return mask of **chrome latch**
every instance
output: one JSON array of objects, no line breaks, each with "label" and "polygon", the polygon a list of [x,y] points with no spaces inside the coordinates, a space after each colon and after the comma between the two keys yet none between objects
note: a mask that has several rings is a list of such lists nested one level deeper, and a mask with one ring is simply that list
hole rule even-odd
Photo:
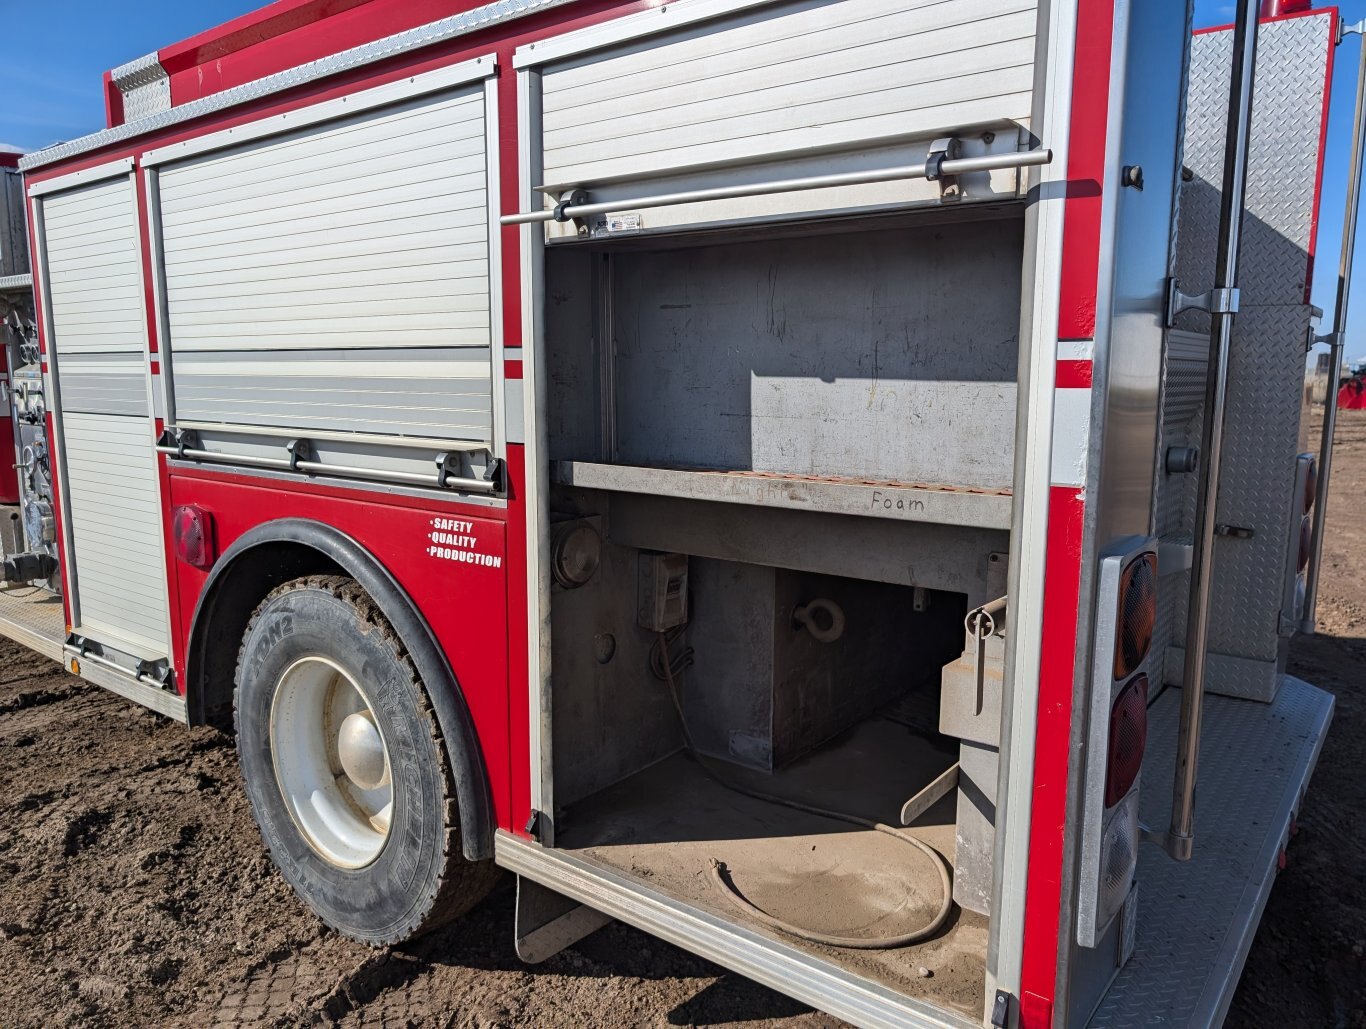
[{"label": "chrome latch", "polygon": [[1214,288],[1206,292],[1195,295],[1186,294],[1179,289],[1176,279],[1172,278],[1168,280],[1168,288],[1165,323],[1167,327],[1173,326],[1178,315],[1187,310],[1199,310],[1214,315],[1237,313],[1239,306],[1240,291],[1235,287]]}]

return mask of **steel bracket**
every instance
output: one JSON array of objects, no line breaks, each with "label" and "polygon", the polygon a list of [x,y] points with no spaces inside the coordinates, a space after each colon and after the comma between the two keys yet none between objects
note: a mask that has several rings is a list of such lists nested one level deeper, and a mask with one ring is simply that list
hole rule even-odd
[{"label": "steel bracket", "polygon": [[533,964],[546,960],[612,921],[610,916],[580,903],[520,875],[517,879],[517,891],[515,921],[515,949],[522,961]]},{"label": "steel bracket", "polygon": [[1009,1025],[1011,995],[1004,990],[997,990],[994,996],[990,1018],[990,1025],[996,1029],[1006,1029]]},{"label": "steel bracket", "polygon": [[167,660],[159,659],[152,661],[144,659],[138,661],[136,672],[138,678],[150,685],[154,684],[160,689],[170,692],[176,692],[173,673]]},{"label": "steel bracket", "polygon": [[581,233],[586,230],[585,224],[579,219],[567,214],[569,208],[585,205],[589,202],[589,195],[585,190],[576,188],[562,193],[553,210],[553,217],[556,222],[563,223],[573,221]]},{"label": "steel bracket", "polygon": [[303,461],[311,461],[314,457],[314,449],[310,440],[305,438],[297,438],[289,441],[286,445],[286,450],[288,454],[290,471],[300,472],[299,463]]},{"label": "steel bracket", "polygon": [[933,141],[929,149],[924,167],[925,171],[924,177],[927,181],[940,183],[941,196],[956,194],[957,176],[943,173],[944,162],[962,159],[962,143],[958,137],[943,137]]},{"label": "steel bracket", "polygon": [[1175,278],[1169,278],[1168,283],[1165,323],[1167,327],[1173,326],[1178,315],[1187,310],[1199,310],[1214,315],[1236,313],[1239,309],[1240,291],[1235,287],[1214,288],[1206,292],[1194,295],[1187,294],[1181,291]]},{"label": "steel bracket", "polygon": [[189,429],[177,429],[168,427],[163,430],[156,443],[157,447],[166,450],[174,450],[174,455],[178,460],[194,460],[185,454],[186,449],[199,449],[200,443],[197,431]]},{"label": "steel bracket", "polygon": [[442,452],[436,455],[435,462],[437,469],[437,476],[436,485],[440,488],[446,488],[450,477],[454,476],[459,477],[460,470],[456,463],[459,455],[455,455],[450,452]]},{"label": "steel bracket", "polygon": [[483,475],[484,480],[493,484],[495,493],[506,493],[506,464],[502,458],[491,457]]}]

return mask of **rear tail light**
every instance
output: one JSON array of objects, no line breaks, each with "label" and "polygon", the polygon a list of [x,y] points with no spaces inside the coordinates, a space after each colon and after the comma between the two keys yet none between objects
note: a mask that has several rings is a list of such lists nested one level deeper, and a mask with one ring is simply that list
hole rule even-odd
[{"label": "rear tail light", "polygon": [[1129,793],[1138,777],[1146,745],[1147,721],[1147,703],[1149,684],[1147,675],[1139,674],[1125,686],[1116,700],[1111,711],[1104,805],[1107,809],[1113,807]]},{"label": "rear tail light", "polygon": [[1299,535],[1299,542],[1297,564],[1297,572],[1304,572],[1312,554],[1312,542],[1313,538],[1312,519],[1309,514],[1305,514],[1301,519]]},{"label": "rear tail light", "polygon": [[1311,512],[1317,500],[1317,473],[1316,460],[1308,458],[1306,467],[1303,503],[1303,510],[1306,515]]},{"label": "rear tail light", "polygon": [[1080,840],[1081,860],[1077,899],[1076,940],[1082,947],[1095,948],[1114,938],[1110,934],[1133,889],[1139,842],[1138,811],[1141,772],[1147,739],[1148,674],[1142,669],[1152,650],[1157,616],[1157,557],[1151,540],[1133,541],[1125,552],[1111,554],[1102,560],[1097,591],[1096,648],[1093,657]]},{"label": "rear tail light", "polygon": [[203,571],[211,568],[216,558],[214,542],[214,522],[211,514],[198,507],[187,505],[174,508],[172,519],[172,534],[176,556],[181,561]]},{"label": "rear tail light", "polygon": [[1152,641],[1156,622],[1157,578],[1156,554],[1146,553],[1136,558],[1125,568],[1120,581],[1118,619],[1113,673],[1116,680],[1123,680],[1133,673],[1146,657]]}]

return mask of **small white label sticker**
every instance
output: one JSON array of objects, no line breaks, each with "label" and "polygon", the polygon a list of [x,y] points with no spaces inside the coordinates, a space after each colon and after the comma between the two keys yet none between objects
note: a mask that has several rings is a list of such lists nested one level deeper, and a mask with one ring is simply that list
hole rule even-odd
[{"label": "small white label sticker", "polygon": [[616,233],[640,231],[642,224],[641,216],[637,211],[627,213],[608,213],[605,217],[605,230],[609,233]]}]

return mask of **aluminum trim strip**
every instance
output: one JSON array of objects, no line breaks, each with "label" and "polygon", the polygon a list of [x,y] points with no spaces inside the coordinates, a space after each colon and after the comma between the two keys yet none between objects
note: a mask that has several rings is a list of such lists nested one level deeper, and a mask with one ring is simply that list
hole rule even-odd
[{"label": "aluminum trim strip", "polygon": [[49,147],[21,158],[20,169],[27,172],[145,134],[161,130],[363,66],[486,29],[532,14],[564,6],[575,0],[498,0],[472,10],[445,18],[313,61],[139,120]]},{"label": "aluminum trim strip", "polygon": [[[37,197],[92,183],[130,173],[135,165],[132,157],[119,159],[30,185],[27,192],[29,197]],[[20,159],[22,168],[25,159]]]},{"label": "aluminum trim strip", "polygon": [[966,1029],[981,1023],[896,992],[731,921],[675,900],[618,873],[567,852],[544,848],[500,830],[495,837],[495,859],[498,864],[575,900],[835,1016],[869,1029],[901,1029],[905,1027],[937,1027],[941,1029]]},{"label": "aluminum trim strip", "polygon": [[684,27],[713,18],[736,14],[753,8],[773,5],[776,0],[681,0],[664,7],[645,11],[518,48],[514,54],[513,66],[518,70],[548,63]]}]

